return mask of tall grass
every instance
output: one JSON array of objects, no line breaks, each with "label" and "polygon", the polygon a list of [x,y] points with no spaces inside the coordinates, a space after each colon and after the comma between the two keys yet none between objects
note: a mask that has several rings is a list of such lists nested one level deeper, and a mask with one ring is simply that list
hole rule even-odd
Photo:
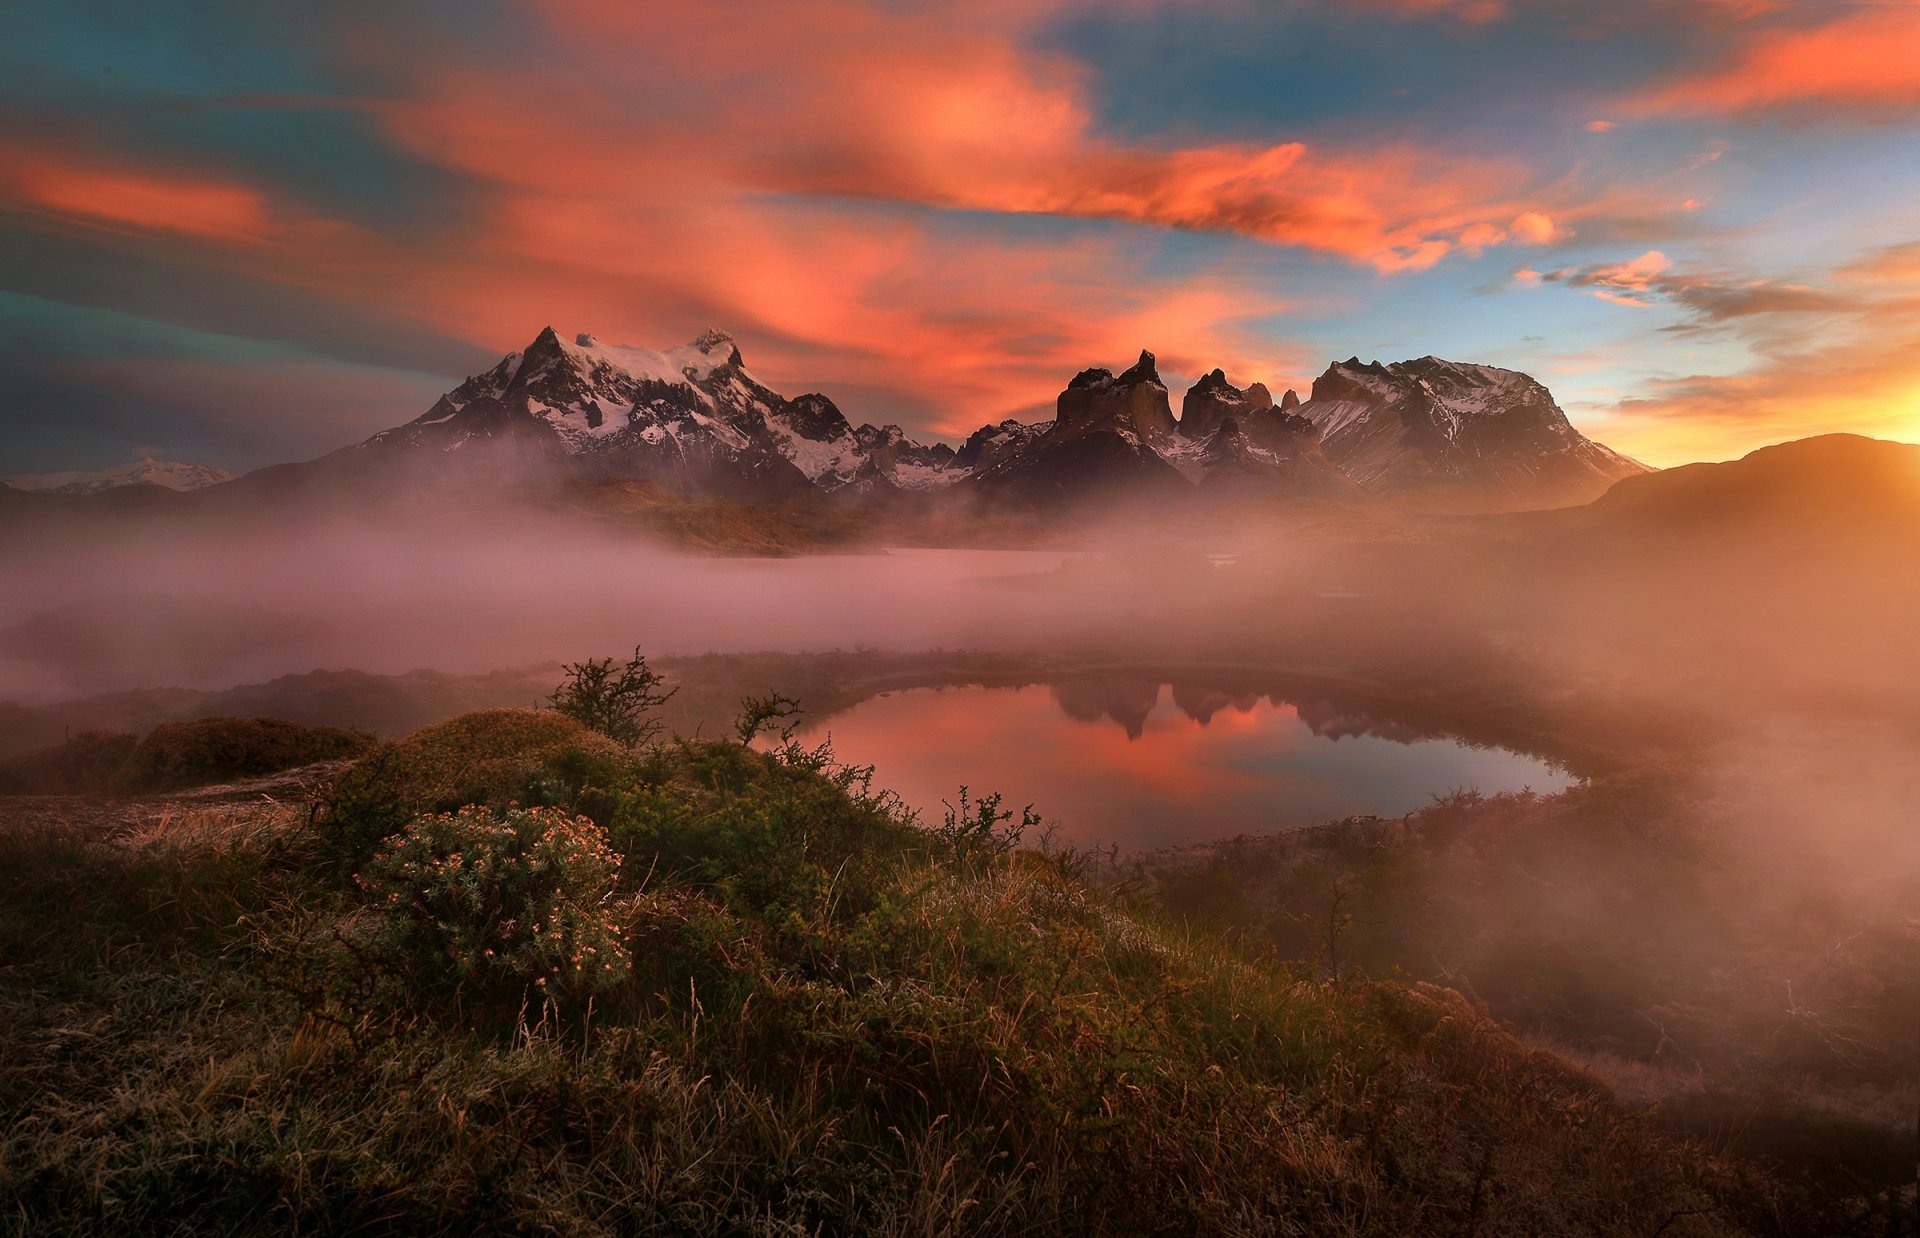
[{"label": "tall grass", "polygon": [[336,846],[298,810],[178,819],[109,843],[64,829],[0,835],[0,1225],[31,1232],[678,1233],[1727,1233],[1793,1229],[1807,1219],[1767,1183],[1633,1117],[1588,1075],[1513,1039],[1455,992],[1430,986],[1305,979],[1086,885],[1070,857],[967,853],[905,820],[852,770],[730,744],[685,744],[644,757],[620,785],[573,789],[626,854],[616,901],[633,967],[626,984],[579,1010],[554,1010],[525,995],[484,1008],[433,993],[392,995],[358,980],[348,925],[372,911],[327,866]]}]

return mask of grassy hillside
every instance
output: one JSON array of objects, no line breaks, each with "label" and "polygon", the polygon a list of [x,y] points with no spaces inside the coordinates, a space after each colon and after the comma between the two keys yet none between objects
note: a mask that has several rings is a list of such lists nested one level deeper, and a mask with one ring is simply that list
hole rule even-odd
[{"label": "grassy hillside", "polygon": [[1658,771],[1605,777],[1555,796],[1454,794],[1402,820],[1361,818],[1304,831],[1134,857],[1122,870],[1177,916],[1284,957],[1314,960],[1322,976],[1397,976],[1460,987],[1510,1026],[1580,1062],[1636,1101],[1656,1108],[1661,1123],[1777,1166],[1851,1215],[1846,1232],[1909,1233],[1920,1220],[1912,1193],[1920,1075],[1913,1052],[1920,1019],[1920,885],[1898,842],[1852,829],[1834,792],[1820,825],[1831,854],[1807,846],[1805,818],[1776,834],[1762,812],[1770,785],[1703,788],[1699,778]]},{"label": "grassy hillside", "polygon": [[[31,1232],[1273,1233],[1790,1233],[1818,1223],[1778,1189],[1627,1112],[1590,1076],[1515,1040],[1451,988],[1312,976],[1170,923],[1084,881],[1075,859],[1017,849],[1018,824],[989,799],[927,829],[824,751],[693,741],[630,755],[549,716],[504,711],[458,721],[370,754],[317,815],[292,804],[214,810],[112,837],[77,826],[0,831],[0,1215]],[[491,807],[409,817],[469,800]]]}]

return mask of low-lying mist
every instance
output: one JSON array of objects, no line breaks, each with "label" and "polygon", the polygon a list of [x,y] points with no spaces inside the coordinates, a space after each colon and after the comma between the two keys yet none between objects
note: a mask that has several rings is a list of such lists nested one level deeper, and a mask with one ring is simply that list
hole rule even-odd
[{"label": "low-lying mist", "polygon": [[[511,503],[221,522],[209,517],[0,528],[0,699],[41,703],[136,686],[225,687],[318,668],[472,674],[603,655],[884,649],[901,655],[750,659],[703,684],[684,662],[678,708],[718,734],[744,693],[791,689],[818,719],[873,692],[924,649],[1000,651],[982,659],[922,658],[921,683],[978,682],[965,667],[996,662],[1001,683],[1042,682],[1046,658],[1075,663],[1088,684],[1173,682],[1175,698],[1234,700],[1259,674],[1287,675],[1350,690],[1383,716],[1561,760],[1586,779],[1562,795],[1448,796],[1411,817],[1195,847],[1157,860],[1168,907],[1265,943],[1293,965],[1342,953],[1350,967],[1450,984],[1701,1131],[1766,1132],[1764,1152],[1852,1174],[1845,1147],[1912,1148],[1912,1028],[1920,1017],[1920,633],[1919,484],[1887,487],[1902,504],[1856,502],[1849,473],[1811,503],[1613,501],[1571,511],[1463,518],[1251,507],[1209,513],[1134,511],[1103,525],[1072,528],[1077,550],[896,550],[766,559],[691,555],[579,514]],[[962,733],[901,724],[889,742],[959,752],[984,733],[975,791],[1011,784],[1048,814],[1046,764],[1088,765],[1085,742],[992,769],[994,744],[1018,743],[1004,714],[967,720]],[[1198,793],[1174,801],[1167,829],[1146,822],[1133,840],[1198,841],[1226,833]],[[58,739],[63,710],[15,710],[18,734]],[[1159,758],[1112,729],[1109,758],[1134,770]],[[1125,719],[1141,711],[1067,693],[1059,705]],[[1186,760],[1179,779],[1226,778],[1244,770]],[[856,764],[882,759],[875,743],[838,753]],[[1325,939],[1344,909],[1352,921],[1336,949]],[[362,725],[365,717],[302,716],[302,720]],[[1082,837],[1117,836],[1094,821]]]},{"label": "low-lying mist", "polygon": [[0,544],[0,572],[10,583],[0,603],[0,698],[33,703],[138,686],[220,687],[319,668],[398,672],[422,667],[465,674],[644,647],[649,654],[845,648],[866,644],[903,648],[1020,646],[1075,627],[1071,606],[1031,590],[1006,587],[1006,579],[1057,568],[1064,554],[912,551],[774,559],[693,557],[635,537],[540,513],[475,513],[467,519],[399,522],[349,516],[221,530],[196,522],[144,527],[97,526]]}]

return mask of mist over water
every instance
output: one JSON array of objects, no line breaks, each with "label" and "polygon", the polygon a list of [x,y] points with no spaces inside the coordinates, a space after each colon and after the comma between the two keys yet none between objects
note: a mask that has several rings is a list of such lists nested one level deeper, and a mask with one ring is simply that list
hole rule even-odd
[{"label": "mist over water", "polygon": [[0,572],[10,583],[0,602],[0,700],[42,702],[139,686],[222,687],[320,668],[395,673],[420,668],[470,673],[645,647],[649,655],[719,651],[1018,646],[1076,626],[1068,605],[1008,582],[1054,570],[1069,556],[1061,551],[918,550],[784,559],[694,557],[543,516],[518,521],[476,520],[472,526],[387,525],[351,519],[215,533],[199,528],[124,530],[42,541],[13,538],[0,548]]}]

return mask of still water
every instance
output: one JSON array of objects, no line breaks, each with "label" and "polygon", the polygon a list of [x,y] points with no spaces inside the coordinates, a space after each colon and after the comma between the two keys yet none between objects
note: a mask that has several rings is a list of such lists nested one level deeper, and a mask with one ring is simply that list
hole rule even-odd
[{"label": "still water", "polygon": [[1030,803],[1056,828],[1056,842],[1077,846],[1116,845],[1125,850],[1196,843],[1243,833],[1269,832],[1357,814],[1401,815],[1453,790],[1554,792],[1576,780],[1541,758],[1465,740],[1331,700],[1140,680],[1094,679],[1047,686],[918,688],[882,694],[814,724],[800,737],[811,742],[830,736],[840,760],[876,766],[876,785],[891,789],[935,824],[962,784],[975,796],[998,790],[1012,807]]}]

